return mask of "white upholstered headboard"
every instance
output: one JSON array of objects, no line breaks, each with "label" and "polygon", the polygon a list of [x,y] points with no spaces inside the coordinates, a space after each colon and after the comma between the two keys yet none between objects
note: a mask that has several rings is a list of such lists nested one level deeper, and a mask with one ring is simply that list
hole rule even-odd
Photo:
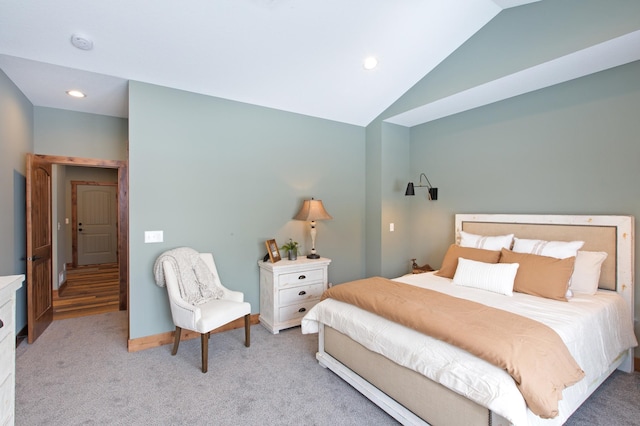
[{"label": "white upholstered headboard", "polygon": [[616,291],[626,300],[633,315],[634,301],[634,220],[633,216],[581,215],[521,215],[499,214],[457,214],[455,222],[456,240],[459,241],[459,230],[482,235],[501,235],[512,233],[519,238],[565,241],[581,240],[586,242],[581,250],[607,252],[608,256],[602,266],[600,288]]}]

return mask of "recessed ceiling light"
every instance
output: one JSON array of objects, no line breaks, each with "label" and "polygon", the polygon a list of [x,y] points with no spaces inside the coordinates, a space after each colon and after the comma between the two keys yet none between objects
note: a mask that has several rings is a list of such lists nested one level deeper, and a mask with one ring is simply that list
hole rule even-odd
[{"label": "recessed ceiling light", "polygon": [[78,98],[83,98],[87,96],[82,92],[78,90],[69,90],[65,92],[70,96]]},{"label": "recessed ceiling light", "polygon": [[365,69],[370,70],[374,69],[378,64],[378,62],[377,58],[373,57],[367,57],[364,61],[363,65]]}]

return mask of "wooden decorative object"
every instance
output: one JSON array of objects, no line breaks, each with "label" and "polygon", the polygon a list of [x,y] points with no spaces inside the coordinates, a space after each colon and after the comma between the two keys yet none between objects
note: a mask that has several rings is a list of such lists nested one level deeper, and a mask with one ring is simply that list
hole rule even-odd
[{"label": "wooden decorative object", "polygon": [[412,273],[415,274],[423,273],[428,272],[434,271],[434,269],[428,264],[426,264],[422,266],[418,266],[417,262],[416,264],[416,259],[412,259]]},{"label": "wooden decorative object", "polygon": [[278,247],[274,238],[270,240],[267,240],[265,243],[271,262],[273,263],[277,262],[281,260],[281,258]]}]

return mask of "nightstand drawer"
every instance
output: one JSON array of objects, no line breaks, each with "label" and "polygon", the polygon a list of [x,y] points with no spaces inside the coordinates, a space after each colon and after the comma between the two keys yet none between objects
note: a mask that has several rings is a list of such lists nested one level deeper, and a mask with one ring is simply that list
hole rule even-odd
[{"label": "nightstand drawer", "polygon": [[320,268],[316,269],[305,270],[300,272],[289,273],[279,275],[278,283],[280,287],[284,287],[293,285],[297,285],[319,281],[321,282],[324,281],[324,269]]},{"label": "nightstand drawer", "polygon": [[0,341],[7,335],[11,332],[13,332],[14,326],[14,321],[12,309],[12,303],[10,299],[0,306],[0,319],[3,323],[3,327],[0,330]]},{"label": "nightstand drawer", "polygon": [[303,317],[314,305],[318,303],[318,299],[312,300],[306,302],[288,306],[279,308],[280,321],[284,322],[295,319],[299,319]]},{"label": "nightstand drawer", "polygon": [[282,290],[279,293],[279,301],[281,306],[288,305],[311,299],[319,299],[324,290],[324,283],[312,284],[314,285],[296,287]]}]

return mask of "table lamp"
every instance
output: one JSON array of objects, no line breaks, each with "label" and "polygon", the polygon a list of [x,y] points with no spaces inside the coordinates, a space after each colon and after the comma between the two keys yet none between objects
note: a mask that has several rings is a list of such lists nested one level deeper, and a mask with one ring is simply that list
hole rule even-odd
[{"label": "table lamp", "polygon": [[315,226],[317,220],[328,220],[333,218],[327,212],[324,207],[321,200],[316,200],[313,198],[310,200],[305,200],[300,209],[293,219],[296,220],[311,221],[311,227],[310,231],[312,242],[312,246],[311,253],[306,257],[310,259],[318,259],[321,257],[316,253],[315,242],[317,232]]}]

